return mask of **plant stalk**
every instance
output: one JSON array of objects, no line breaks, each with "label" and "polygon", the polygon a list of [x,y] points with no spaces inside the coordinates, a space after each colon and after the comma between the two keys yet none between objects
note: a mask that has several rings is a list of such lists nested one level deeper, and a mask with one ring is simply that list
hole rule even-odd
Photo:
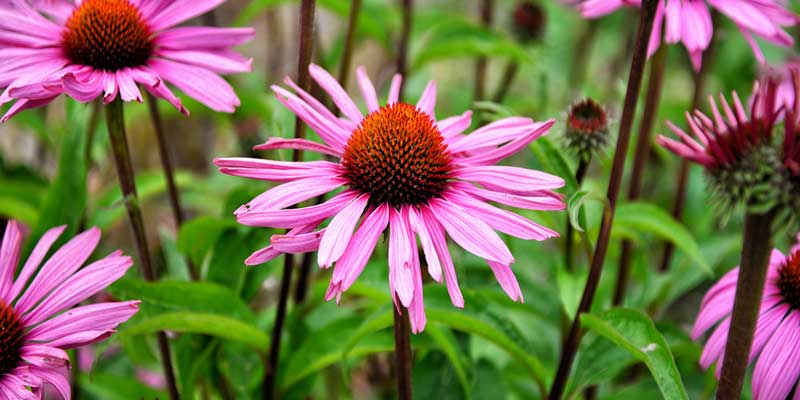
[{"label": "plant stalk", "polygon": [[[338,76],[338,81],[342,87],[346,88],[352,64],[352,58],[354,49],[356,32],[358,24],[358,20],[362,4],[362,0],[351,0],[350,10],[346,35],[345,45],[339,67]],[[306,297],[308,284],[315,253],[310,252],[303,254],[294,293],[294,300],[296,304],[300,304],[304,302]],[[321,204],[326,199],[323,193],[315,199],[315,204]],[[340,114],[340,110],[334,107],[334,114],[338,117]]]},{"label": "plant stalk", "polygon": [[[284,264],[275,319],[267,362],[265,369],[265,374],[262,395],[264,399],[271,400],[276,398],[275,381],[280,357],[280,347],[288,300],[291,283],[291,277],[294,265],[293,254],[287,253],[284,256]],[[316,0],[303,0],[301,4],[299,21],[300,29],[297,81],[298,86],[307,91],[310,89],[309,66],[311,60],[313,45],[314,20]],[[301,139],[305,137],[304,125],[300,117],[295,118],[295,132],[294,137]],[[302,161],[303,157],[302,150],[294,150],[292,159],[296,162]]]},{"label": "plant stalk", "polygon": [[[178,229],[182,226],[185,220],[185,215],[181,204],[179,192],[175,181],[173,164],[169,150],[169,145],[163,127],[163,122],[158,107],[157,98],[148,92],[147,95],[147,102],[151,118],[158,143],[158,147],[160,159],[166,183],[172,211],[175,222]],[[191,279],[195,281],[199,280],[199,274],[196,268],[191,261],[187,258],[187,268]]]},{"label": "plant stalk", "polygon": [[562,397],[581,338],[580,314],[590,311],[601,275],[610,238],[610,234],[624,170],[625,160],[630,140],[630,135],[641,85],[643,72],[646,61],[647,44],[652,30],[656,7],[659,0],[643,0],[642,9],[634,49],[616,147],[607,194],[608,205],[604,210],[599,234],[583,295],[566,340],[563,344],[559,366],[549,396],[549,400],[556,400]]},{"label": "plant stalk", "polygon": [[[119,181],[139,258],[140,271],[146,281],[155,281],[155,276],[152,264],[141,211],[136,189],[134,172],[131,161],[124,125],[123,101],[118,97],[113,102],[106,106],[106,120]],[[169,343],[165,333],[162,331],[157,333],[157,341],[170,399],[179,400],[180,396],[177,388],[175,375],[170,353]]]},{"label": "plant stalk", "polygon": [[408,309],[400,305],[393,307],[394,311],[395,358],[396,364],[397,386],[398,400],[412,400],[412,384],[411,375],[412,371],[411,358],[410,333],[410,326]]},{"label": "plant stalk", "polygon": [[720,380],[716,398],[720,400],[740,398],[763,293],[769,262],[770,253],[773,246],[771,228],[775,213],[771,211],[765,214],[746,213],[745,219],[740,266],[730,326],[725,349]]},{"label": "plant stalk", "polygon": [[[487,68],[488,61],[487,57],[482,55],[476,60],[475,69],[475,74],[474,101],[479,101],[484,99],[485,95]],[[489,28],[491,25],[493,17],[494,0],[482,0],[480,4],[480,21],[484,27]]]},{"label": "plant stalk", "polygon": [[[565,267],[568,272],[574,272],[574,240],[575,232],[568,214],[566,220],[565,245]],[[580,188],[584,179],[592,159],[585,159],[581,156],[576,172],[575,177],[579,188]]]},{"label": "plant stalk", "polygon": [[[699,109],[704,93],[706,79],[712,64],[716,41],[716,34],[713,34],[711,41],[703,56],[701,69],[694,74],[694,90],[691,109],[693,111]],[[688,176],[690,169],[690,165],[688,160],[682,158],[678,178],[678,182],[673,201],[672,216],[678,221],[682,220],[688,188]],[[659,267],[660,271],[664,272],[669,269],[674,252],[674,246],[671,242],[667,242],[664,251]],[[716,26],[719,19],[719,14],[715,11],[711,18]]]},{"label": "plant stalk", "polygon": [[515,79],[519,69],[519,62],[512,60],[508,62],[501,78],[501,81],[492,99],[496,103],[501,103],[505,97],[507,95],[514,80]]},{"label": "plant stalk", "polygon": [[597,29],[599,23],[597,19],[589,20],[577,42],[574,47],[571,70],[570,71],[570,92],[574,96],[578,96],[585,81],[586,72],[589,65],[589,55],[596,36]]},{"label": "plant stalk", "polygon": [[399,99],[403,99],[405,85],[408,78],[407,73],[407,56],[413,13],[413,0],[400,0],[402,8],[402,26],[401,35],[398,44],[396,60],[396,72],[402,76],[402,80],[399,92]]},{"label": "plant stalk", "polygon": [[[657,118],[667,57],[667,46],[660,46],[650,61],[648,83],[642,119],[640,123],[637,142],[634,157],[634,162],[628,189],[628,201],[636,201],[640,196],[644,178],[644,174],[650,153],[653,128]],[[622,244],[622,251],[619,263],[617,279],[613,301],[614,306],[622,304],[630,277],[630,268],[633,252],[633,242],[625,238]]]}]

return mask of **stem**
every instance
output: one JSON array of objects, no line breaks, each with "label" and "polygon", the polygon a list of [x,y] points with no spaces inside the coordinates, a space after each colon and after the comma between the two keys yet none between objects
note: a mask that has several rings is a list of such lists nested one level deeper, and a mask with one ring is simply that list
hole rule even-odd
[{"label": "stem", "polygon": [[[279,293],[279,297],[267,363],[265,370],[264,385],[262,394],[264,399],[275,399],[275,381],[279,360],[281,339],[290,289],[291,277],[294,263],[292,254],[286,252],[284,259],[283,274]],[[299,50],[297,78],[298,86],[306,91],[310,90],[309,65],[311,60],[313,45],[314,20],[316,0],[302,0],[299,23],[300,27]],[[300,118],[296,116],[294,137],[302,139],[305,135],[304,124]],[[292,159],[296,162],[302,161],[303,157],[302,150],[294,150]]]},{"label": "stem", "polygon": [[362,4],[362,0],[351,0],[350,10],[348,20],[348,24],[345,41],[345,45],[339,67],[338,79],[342,87],[346,89],[352,63],[353,51],[360,12]]},{"label": "stem", "polygon": [[101,102],[99,98],[92,103],[91,113],[87,124],[86,131],[85,163],[87,171],[92,167],[92,152],[93,144],[100,116],[100,110]]},{"label": "stem", "polygon": [[279,78],[282,73],[282,63],[284,51],[284,41],[282,25],[282,19],[275,7],[271,7],[264,13],[267,37],[266,43],[267,47],[266,51],[267,57],[265,61],[266,67],[266,81],[269,82]]},{"label": "stem", "polygon": [[398,307],[394,307],[394,326],[395,348],[395,354],[397,381],[397,386],[398,400],[412,400],[411,369],[410,325],[408,313],[408,309],[398,304]]},{"label": "stem", "polygon": [[556,400],[562,397],[581,338],[580,315],[590,310],[600,278],[609,242],[612,224],[624,169],[625,160],[629,144],[632,125],[640,90],[646,55],[647,45],[652,29],[656,6],[659,0],[644,0],[642,4],[642,10],[634,50],[616,147],[607,194],[608,204],[604,211],[597,243],[590,267],[589,274],[579,307],[576,313],[566,340],[564,341],[558,368],[549,397],[550,400]]},{"label": "stem", "polygon": [[[352,62],[353,49],[355,42],[355,38],[362,2],[362,0],[352,0],[351,3],[345,42],[345,45],[339,67],[338,80],[341,86],[346,88]],[[296,304],[300,304],[304,302],[307,292],[308,282],[314,257],[314,253],[303,253],[303,256],[298,274],[298,280],[295,287],[294,296],[294,300]],[[314,204],[317,205],[325,201],[325,193],[315,199]],[[338,107],[334,107],[334,115],[339,116],[340,114]]]},{"label": "stem", "polygon": [[[644,178],[644,174],[650,152],[652,132],[657,115],[661,96],[663,80],[667,56],[667,46],[660,46],[650,61],[650,65],[647,92],[642,119],[640,123],[632,173],[630,178],[628,200],[632,201],[639,198]],[[630,275],[630,267],[633,249],[633,243],[627,239],[623,242],[613,302],[614,307],[622,304],[628,284]]]},{"label": "stem", "polygon": [[397,73],[403,77],[400,87],[399,94],[399,100],[403,99],[403,95],[406,81],[407,81],[407,57],[409,38],[411,29],[413,10],[413,0],[400,0],[402,7],[402,26],[401,35],[399,40],[396,61],[396,67]]},{"label": "stem", "polygon": [[[141,211],[136,190],[134,172],[131,162],[124,124],[123,106],[121,98],[117,98],[106,107],[106,120],[118,176],[127,212],[139,258],[140,271],[146,281],[154,281],[155,277],[152,265]],[[170,399],[179,400],[180,396],[177,389],[174,371],[170,354],[169,344],[164,331],[156,333],[161,360],[167,384]]]},{"label": "stem", "polygon": [[[694,75],[694,90],[691,109],[693,111],[700,108],[705,86],[706,79],[711,68],[717,40],[717,34],[712,34],[711,42],[703,55],[703,62],[701,68]],[[690,166],[688,160],[682,158],[681,164],[679,172],[678,183],[673,201],[672,215],[679,223],[682,219],[688,187],[688,177]],[[671,242],[667,242],[664,251],[659,267],[660,271],[664,272],[669,269],[674,252],[674,246]],[[712,15],[713,24],[717,26],[720,18],[719,13],[714,11]]]},{"label": "stem", "polygon": [[519,64],[515,61],[509,61],[502,75],[501,82],[498,87],[493,98],[493,102],[498,103],[502,102],[502,101],[507,94],[517,74],[519,68]]},{"label": "stem", "polygon": [[205,13],[202,17],[202,22],[204,26],[215,27],[217,26],[217,20],[215,10],[212,9]]},{"label": "stem", "polygon": [[[567,272],[572,272],[574,269],[574,255],[573,251],[574,245],[574,230],[569,216],[567,214],[565,240],[565,264]],[[584,179],[590,163],[591,159],[585,159],[581,156],[575,177],[579,188],[580,187]]]},{"label": "stem", "polygon": [[590,20],[584,29],[582,34],[575,45],[572,60],[572,65],[570,73],[570,92],[574,95],[578,94],[585,80],[586,72],[589,62],[589,53],[594,42],[596,35],[598,24],[598,20]]},{"label": "stem", "polygon": [[[174,176],[174,169],[169,151],[169,147],[163,127],[163,123],[158,106],[158,99],[148,92],[147,95],[147,102],[151,118],[158,142],[158,148],[163,171],[164,173],[171,207],[177,228],[182,226],[185,218]],[[199,273],[191,261],[187,259],[187,266],[190,277],[194,281],[199,280]]]},{"label": "stem", "polygon": [[748,212],[745,217],[744,232],[743,236],[740,268],[730,325],[724,354],[720,381],[716,399],[736,399],[740,398],[754,333],[762,298],[772,244],[771,226],[775,212],[769,212],[765,214],[756,214]]},{"label": "stem", "polygon": [[[475,71],[474,101],[478,101],[483,100],[485,96],[485,92],[487,68],[487,56],[481,56],[476,60]],[[493,17],[494,0],[482,0],[480,8],[480,20],[483,26],[490,28]]]}]

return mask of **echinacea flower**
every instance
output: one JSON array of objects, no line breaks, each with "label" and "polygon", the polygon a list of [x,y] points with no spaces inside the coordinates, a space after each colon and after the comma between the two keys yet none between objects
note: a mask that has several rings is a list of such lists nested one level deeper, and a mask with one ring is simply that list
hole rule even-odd
[{"label": "echinacea flower", "polygon": [[[792,38],[783,28],[798,24],[798,16],[788,10],[786,2],[782,0],[661,0],[658,4],[647,55],[653,55],[663,41],[669,44],[682,43],[687,50],[695,69],[699,70],[702,60],[702,54],[708,47],[711,41],[714,29],[711,16],[710,7],[715,9],[732,20],[740,30],[751,47],[756,57],[762,63],[766,62],[764,56],[754,39],[754,35],[774,44],[786,47],[792,46],[794,42]],[[609,14],[624,6],[640,7],[641,0],[585,0],[576,6],[585,18],[596,18]]]},{"label": "echinacea flower", "polygon": [[[752,375],[752,394],[754,400],[786,400],[800,379],[800,245],[796,245],[786,256],[776,249],[772,252],[755,332],[748,363],[755,361],[755,368]],[[713,326],[717,326],[707,340],[700,359],[701,366],[706,369],[716,362],[716,375],[719,379],[730,323],[739,271],[736,267],[723,276],[707,293],[702,302],[700,311],[691,334],[693,340],[697,340]],[[800,400],[800,391],[795,391],[792,400]]]},{"label": "echinacea flower", "polygon": [[119,279],[132,264],[131,259],[117,251],[99,260],[81,268],[97,246],[100,236],[99,229],[93,228],[76,236],[59,249],[40,267],[50,248],[64,230],[64,226],[48,230],[38,242],[17,275],[23,235],[19,224],[12,220],[7,226],[0,250],[0,399],[40,399],[46,383],[52,385],[61,397],[70,399],[69,372],[69,358],[64,350],[81,346],[101,340],[113,333],[117,325],[128,320],[138,309],[138,301],[115,302],[75,306]]},{"label": "echinacea flower", "polygon": [[567,148],[573,151],[582,159],[587,160],[595,153],[599,151],[607,145],[609,136],[608,120],[606,110],[600,105],[590,98],[587,98],[571,105],[567,113],[565,136]]},{"label": "echinacea flower", "polygon": [[709,100],[713,119],[696,110],[694,114],[686,113],[686,119],[696,140],[681,129],[668,121],[668,125],[681,141],[678,141],[659,134],[657,143],[679,156],[703,166],[711,180],[719,199],[731,204],[742,202],[753,204],[765,204],[775,199],[774,188],[781,184],[770,185],[776,179],[780,179],[781,161],[772,143],[775,134],[773,129],[777,120],[782,114],[784,107],[776,105],[777,97],[777,83],[769,78],[755,83],[749,116],[737,94],[733,93],[733,107],[720,95],[721,112],[712,96]]},{"label": "echinacea flower", "polygon": [[[436,85],[431,81],[415,106],[397,100],[402,77],[397,74],[392,81],[387,103],[381,106],[372,83],[362,68],[357,71],[358,82],[368,109],[366,117],[335,79],[320,67],[313,65],[309,68],[311,76],[332,98],[344,117],[338,118],[319,101],[287,79],[286,83],[295,93],[278,86],[271,87],[281,102],[295,113],[319,135],[324,143],[298,139],[273,138],[255,149],[293,148],[313,151],[335,157],[337,161],[287,162],[245,158],[221,158],[214,162],[225,174],[283,183],[258,196],[235,212],[237,220],[244,225],[291,229],[286,235],[272,235],[269,246],[254,253],[245,262],[250,265],[264,263],[283,252],[294,253],[318,251],[318,265],[324,269],[335,265],[325,300],[338,299],[353,284],[364,268],[384,230],[389,229],[388,272],[390,290],[394,301],[409,309],[412,329],[415,333],[423,330],[426,322],[423,304],[422,279],[417,248],[418,236],[431,278],[441,283],[443,274],[452,303],[461,308],[464,303],[446,241],[445,232],[464,249],[486,260],[505,292],[514,300],[523,301],[519,285],[510,267],[515,259],[495,230],[525,239],[543,240],[558,234],[516,214],[487,203],[492,202],[533,210],[562,210],[565,206],[561,196],[551,191],[564,185],[564,179],[545,173],[518,167],[493,165],[523,149],[532,141],[546,133],[555,121],[537,122],[527,118],[506,118],[481,127],[468,135],[462,134],[471,124],[471,112],[441,120],[435,119]],[[287,208],[308,199],[344,188],[323,204],[302,208]],[[315,230],[329,217],[330,221],[326,228]]]},{"label": "echinacea flower", "polygon": [[1,120],[6,120],[22,110],[47,104],[63,93],[81,102],[89,102],[101,96],[107,104],[118,97],[125,101],[142,101],[139,84],[155,96],[166,100],[184,113],[188,113],[181,101],[167,86],[168,82],[215,111],[233,112],[239,101],[231,86],[218,75],[250,71],[252,62],[233,51],[232,47],[241,44],[254,36],[254,30],[250,28],[176,27],[176,25],[206,12],[221,4],[225,0],[87,0],[71,2],[57,2],[59,6],[35,8],[23,0],[13,0],[10,7],[0,7],[0,58],[4,59],[0,71],[0,88],[6,88],[0,97],[0,105],[17,100]]}]

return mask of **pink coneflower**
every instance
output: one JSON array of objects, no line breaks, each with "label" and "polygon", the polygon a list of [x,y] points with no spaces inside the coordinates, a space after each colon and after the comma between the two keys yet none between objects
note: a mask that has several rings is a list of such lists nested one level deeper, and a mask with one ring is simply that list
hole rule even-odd
[{"label": "pink coneflower", "polygon": [[782,116],[785,107],[777,104],[777,82],[769,78],[755,83],[748,113],[736,93],[732,95],[732,106],[720,95],[721,111],[711,96],[709,102],[713,115],[713,119],[696,110],[693,114],[686,113],[686,118],[695,139],[668,121],[669,128],[679,137],[679,141],[660,135],[656,142],[679,156],[702,165],[705,169],[712,184],[714,196],[721,202],[721,210],[729,210],[738,204],[765,205],[780,200],[785,194],[780,157],[772,142],[775,135],[775,122]]},{"label": "pink coneflower", "polygon": [[53,228],[44,234],[16,276],[23,235],[19,226],[14,220],[8,224],[0,249],[0,351],[0,394],[9,399],[40,399],[46,383],[52,385],[63,398],[70,399],[69,372],[69,359],[64,350],[85,345],[105,338],[114,332],[117,325],[129,319],[138,309],[138,301],[93,304],[72,308],[119,279],[132,264],[131,259],[117,251],[81,269],[101,239],[99,229],[93,228],[76,236],[59,249],[39,268],[50,248],[66,227]]},{"label": "pink coneflower", "polygon": [[[416,240],[418,236],[432,279],[441,282],[443,274],[453,304],[462,308],[464,303],[445,238],[445,232],[464,249],[486,260],[502,287],[512,299],[522,301],[522,293],[510,266],[515,259],[495,230],[526,239],[543,240],[558,234],[509,211],[490,205],[489,201],[511,206],[536,210],[562,210],[565,206],[560,195],[551,191],[564,185],[561,178],[541,172],[517,167],[492,165],[524,148],[553,125],[553,120],[538,123],[526,118],[507,118],[487,125],[467,135],[462,134],[471,124],[471,113],[440,120],[434,117],[436,94],[435,82],[430,82],[415,107],[397,100],[402,77],[394,76],[386,105],[380,106],[374,87],[362,67],[357,72],[358,81],[369,111],[366,117],[335,79],[318,66],[312,65],[309,73],[331,97],[345,117],[339,118],[290,80],[285,81],[297,94],[273,85],[277,98],[318,133],[324,144],[298,139],[273,138],[256,149],[300,148],[336,157],[338,161],[286,162],[244,158],[215,159],[222,173],[282,183],[239,208],[235,213],[238,221],[246,225],[292,229],[288,234],[271,236],[271,245],[251,255],[245,262],[250,265],[264,263],[282,252],[299,253],[318,250],[318,264],[324,269],[336,264],[325,299],[339,298],[355,281],[365,266],[380,236],[389,227],[389,284],[393,299],[410,310],[412,330],[419,333],[425,326],[420,265]],[[322,205],[296,209],[286,208],[311,198],[344,188]],[[332,217],[326,228],[315,230],[322,222]]]},{"label": "pink coneflower", "polygon": [[[800,245],[796,245],[785,257],[779,250],[773,250],[771,257],[762,301],[748,364],[758,358],[752,377],[752,392],[754,400],[786,400],[800,377]],[[723,276],[708,292],[702,302],[701,309],[692,331],[692,338],[696,340],[712,327],[719,323],[707,341],[700,359],[701,366],[706,369],[717,361],[716,373],[719,378],[728,333],[739,268],[735,268]],[[796,391],[793,400],[800,400],[800,391]]]},{"label": "pink coneflower", "polygon": [[[713,34],[713,25],[709,7],[715,8],[734,22],[742,33],[760,62],[765,62],[764,56],[753,37],[755,35],[777,45],[788,47],[793,45],[793,38],[782,28],[795,25],[798,21],[798,16],[788,10],[785,0],[661,0],[658,6],[649,45],[648,54],[652,55],[662,42],[662,27],[664,42],[671,44],[680,42],[686,47],[695,69],[699,69],[702,61],[702,54],[709,45]],[[585,0],[577,6],[584,17],[597,18],[610,13],[624,6],[640,7],[641,0]]]},{"label": "pink coneflower", "polygon": [[47,16],[22,0],[14,0],[12,8],[0,7],[0,56],[5,61],[0,68],[0,87],[7,88],[0,98],[0,105],[17,99],[4,117],[3,122],[22,110],[47,104],[63,92],[81,102],[89,102],[101,95],[107,104],[119,96],[124,101],[142,101],[138,83],[155,96],[165,99],[184,113],[189,113],[164,82],[168,82],[215,111],[233,112],[239,101],[231,86],[218,75],[250,71],[252,60],[243,58],[231,48],[253,38],[254,30],[249,28],[176,27],[180,23],[211,10],[225,0],[174,0],[86,0],[68,3],[69,7],[45,7]]},{"label": "pink coneflower", "polygon": [[776,82],[767,79],[755,83],[750,108],[749,116],[736,92],[732,94],[733,106],[720,94],[721,113],[713,97],[709,97],[709,102],[713,115],[713,120],[695,109],[694,114],[686,113],[686,119],[696,140],[668,120],[667,124],[680,139],[680,142],[659,134],[656,142],[677,155],[702,165],[707,169],[712,170],[731,166],[758,145],[769,143],[773,136],[773,127],[783,107],[776,104]]}]

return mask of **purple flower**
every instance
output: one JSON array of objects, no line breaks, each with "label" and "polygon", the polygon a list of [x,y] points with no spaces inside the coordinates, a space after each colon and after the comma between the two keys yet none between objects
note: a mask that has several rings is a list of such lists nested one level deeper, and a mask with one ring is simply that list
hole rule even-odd
[{"label": "purple flower", "polygon": [[132,264],[131,259],[117,251],[87,266],[81,268],[97,246],[100,236],[100,230],[93,228],[76,236],[59,249],[40,267],[52,244],[58,239],[65,227],[53,228],[44,234],[16,276],[23,236],[19,223],[12,221],[8,224],[0,249],[0,399],[39,399],[46,383],[52,385],[63,399],[70,399],[69,372],[69,358],[64,350],[81,346],[101,340],[113,333],[117,325],[126,321],[138,311],[139,301],[117,302],[75,306],[119,279]]},{"label": "purple flower", "polygon": [[[752,392],[754,400],[786,400],[800,377],[800,245],[796,245],[787,256],[776,249],[771,255],[769,267],[754,338],[748,362],[756,362],[752,377]],[[737,267],[726,274],[708,291],[702,302],[700,311],[691,334],[695,341],[716,324],[717,326],[707,340],[700,359],[700,365],[706,370],[716,361],[716,375],[719,379],[729,328],[739,269]],[[792,400],[800,400],[800,391],[796,391]]]},{"label": "purple flower", "polygon": [[[529,169],[494,164],[526,148],[530,142],[546,133],[555,121],[537,122],[527,118],[508,118],[491,123],[467,135],[462,134],[471,124],[471,112],[444,119],[435,119],[436,85],[431,81],[415,106],[397,101],[402,77],[394,76],[386,105],[381,106],[372,83],[362,68],[357,71],[358,81],[369,111],[365,116],[336,80],[319,66],[311,65],[310,74],[331,97],[342,113],[342,118],[337,117],[320,102],[289,80],[285,81],[296,93],[273,85],[277,98],[322,137],[323,144],[302,139],[273,138],[255,149],[293,148],[314,151],[334,157],[337,161],[287,162],[245,158],[226,158],[214,160],[225,174],[283,183],[259,196],[235,211],[238,222],[246,225],[292,229],[288,234],[272,236],[270,246],[256,252],[245,261],[250,265],[265,263],[283,252],[296,253],[318,251],[318,264],[324,269],[336,264],[325,299],[339,298],[356,280],[366,265],[382,233],[389,229],[389,286],[393,299],[409,309],[413,332],[423,331],[426,322],[423,304],[421,271],[417,248],[418,237],[432,278],[440,283],[444,276],[453,305],[463,307],[464,302],[445,238],[445,232],[461,247],[486,260],[502,287],[513,300],[522,301],[522,292],[510,267],[515,258],[495,230],[525,239],[543,240],[558,234],[510,211],[493,206],[489,202],[533,210],[561,210],[565,208],[562,197],[552,191],[565,185],[560,177]],[[323,204],[303,208],[286,208],[317,196],[344,188]],[[316,230],[329,217],[331,222],[323,229]]]}]

